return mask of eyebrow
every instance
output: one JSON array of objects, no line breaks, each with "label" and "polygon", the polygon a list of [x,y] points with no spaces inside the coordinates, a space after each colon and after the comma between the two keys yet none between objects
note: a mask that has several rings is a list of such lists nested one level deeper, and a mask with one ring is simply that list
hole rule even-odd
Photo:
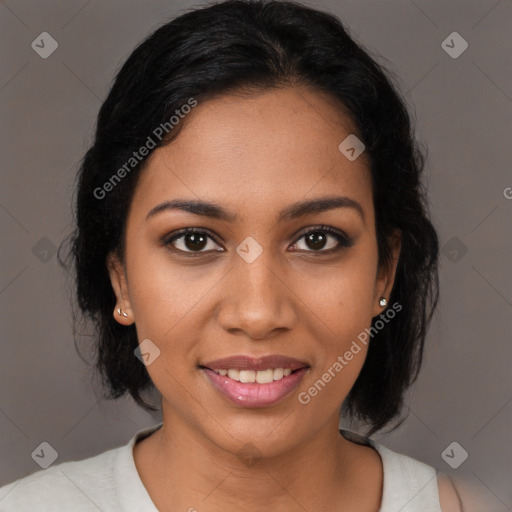
[{"label": "eyebrow", "polygon": [[[297,202],[281,210],[278,216],[278,221],[291,220],[308,215],[322,212],[338,208],[349,208],[355,210],[365,223],[365,216],[363,208],[357,201],[345,196],[331,196]],[[162,212],[172,210],[180,210],[198,215],[231,222],[235,221],[237,217],[234,213],[228,211],[219,205],[206,201],[182,199],[176,199],[163,202],[152,208],[146,216],[146,220]]]}]

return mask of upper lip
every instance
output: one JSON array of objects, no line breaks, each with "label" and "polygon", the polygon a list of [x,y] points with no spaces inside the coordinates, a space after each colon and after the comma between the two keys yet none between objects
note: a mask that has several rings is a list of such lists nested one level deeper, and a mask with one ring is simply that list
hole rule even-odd
[{"label": "upper lip", "polygon": [[227,369],[250,370],[255,370],[253,371],[281,368],[295,370],[309,367],[308,363],[283,355],[270,355],[259,357],[254,357],[242,355],[236,355],[219,359],[202,364],[201,366],[214,370]]}]

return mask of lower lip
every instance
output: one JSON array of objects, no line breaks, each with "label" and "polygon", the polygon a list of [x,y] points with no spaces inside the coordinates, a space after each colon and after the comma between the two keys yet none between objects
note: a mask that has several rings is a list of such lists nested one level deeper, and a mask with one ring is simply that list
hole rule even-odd
[{"label": "lower lip", "polygon": [[257,383],[242,383],[221,375],[208,368],[203,369],[209,380],[217,390],[233,403],[242,407],[263,407],[272,405],[278,402],[294,390],[299,384],[306,372],[307,368],[300,369],[281,379],[268,383],[263,384]]}]

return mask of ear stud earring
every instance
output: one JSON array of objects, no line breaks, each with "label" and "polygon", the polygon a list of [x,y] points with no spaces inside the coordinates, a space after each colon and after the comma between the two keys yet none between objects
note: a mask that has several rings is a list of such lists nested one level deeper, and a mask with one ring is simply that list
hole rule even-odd
[{"label": "ear stud earring", "polygon": [[120,307],[118,307],[117,310],[118,315],[126,317],[128,316],[126,312],[122,311]]},{"label": "ear stud earring", "polygon": [[388,302],[387,301],[384,297],[381,297],[379,303],[380,306],[382,307],[386,306]]}]

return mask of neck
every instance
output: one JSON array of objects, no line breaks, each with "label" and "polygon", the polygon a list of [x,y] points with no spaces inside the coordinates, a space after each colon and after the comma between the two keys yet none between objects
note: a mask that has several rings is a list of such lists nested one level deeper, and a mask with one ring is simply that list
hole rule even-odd
[{"label": "neck", "polygon": [[360,464],[361,447],[343,438],[338,432],[338,416],[333,417],[315,434],[290,450],[273,457],[260,457],[257,449],[252,445],[241,446],[235,453],[231,453],[217,445],[201,432],[180,421],[172,414],[167,415],[164,408],[163,426],[151,436],[136,445],[134,455],[143,482],[159,510],[166,511],[183,510],[191,512],[205,510],[212,512],[243,510],[250,512],[263,510],[272,511],[336,510],[335,504],[343,505],[343,510],[350,510],[349,503],[361,504],[361,495],[368,492],[360,483],[365,481],[364,466]]}]

